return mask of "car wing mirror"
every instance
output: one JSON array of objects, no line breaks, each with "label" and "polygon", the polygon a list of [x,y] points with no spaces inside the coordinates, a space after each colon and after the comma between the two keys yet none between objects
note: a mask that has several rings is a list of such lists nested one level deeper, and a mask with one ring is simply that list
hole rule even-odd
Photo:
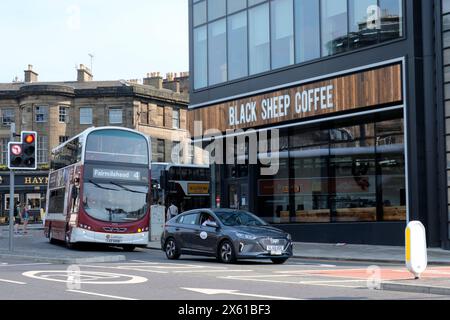
[{"label": "car wing mirror", "polygon": [[212,221],[208,221],[207,223],[206,221],[206,225],[207,227],[218,228],[218,224],[217,223]]}]

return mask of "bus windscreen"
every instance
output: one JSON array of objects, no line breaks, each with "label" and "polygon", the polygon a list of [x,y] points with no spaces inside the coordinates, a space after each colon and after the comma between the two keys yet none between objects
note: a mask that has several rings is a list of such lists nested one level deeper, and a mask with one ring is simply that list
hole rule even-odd
[{"label": "bus windscreen", "polygon": [[132,132],[121,130],[114,130],[109,130],[95,131],[89,134],[87,138],[85,158],[85,161],[103,161],[120,163],[149,165],[149,156],[148,143],[144,136]]}]

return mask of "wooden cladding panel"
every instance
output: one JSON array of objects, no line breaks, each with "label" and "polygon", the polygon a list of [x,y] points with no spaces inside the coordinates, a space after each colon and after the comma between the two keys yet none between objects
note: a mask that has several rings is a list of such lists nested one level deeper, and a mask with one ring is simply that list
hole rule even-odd
[{"label": "wooden cladding panel", "polygon": [[[338,77],[331,79],[276,91],[210,106],[189,111],[189,131],[193,134],[194,121],[202,121],[202,130],[217,129],[223,132],[229,129],[247,128],[278,124],[283,122],[346,111],[362,108],[375,108],[379,106],[399,104],[403,102],[402,77],[402,68],[400,64],[389,66]],[[296,112],[296,94],[312,89],[325,87],[333,85],[332,96],[333,108],[321,109],[319,105],[316,111],[313,107],[311,112]],[[288,95],[290,99],[290,106],[285,115],[266,119],[262,119],[262,100]],[[231,125],[229,121],[229,108],[237,107],[237,117],[240,118],[240,106],[251,102],[256,103],[256,111],[257,117],[256,121]]]}]

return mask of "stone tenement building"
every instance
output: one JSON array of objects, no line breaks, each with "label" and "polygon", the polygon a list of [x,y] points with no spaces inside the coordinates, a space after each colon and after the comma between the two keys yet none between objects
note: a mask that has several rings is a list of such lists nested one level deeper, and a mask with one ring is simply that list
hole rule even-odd
[{"label": "stone tenement building", "polygon": [[[187,136],[187,108],[189,101],[189,73],[170,74],[164,79],[157,73],[148,74],[141,85],[138,80],[121,81],[94,81],[91,71],[81,64],[78,70],[77,81],[61,82],[39,82],[37,74],[30,64],[24,75],[24,82],[0,84],[0,193],[1,213],[9,208],[9,175],[7,167],[7,144],[9,140],[9,123],[16,122],[16,133],[25,130],[38,131],[38,172],[28,173],[18,173],[16,179],[16,196],[22,202],[30,203],[34,209],[42,208],[45,197],[46,179],[48,173],[51,150],[71,137],[92,126],[120,126],[134,129],[149,135],[152,140],[153,161],[164,162],[172,162],[172,148],[183,141]],[[190,148],[184,148],[179,159],[183,163],[192,163],[193,153]]]}]

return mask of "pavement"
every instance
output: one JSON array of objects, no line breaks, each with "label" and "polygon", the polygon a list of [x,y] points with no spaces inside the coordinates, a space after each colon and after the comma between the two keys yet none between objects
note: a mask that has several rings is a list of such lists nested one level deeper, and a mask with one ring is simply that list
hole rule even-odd
[{"label": "pavement", "polygon": [[[364,281],[371,277],[380,278],[380,285],[376,288],[381,290],[443,295],[450,296],[450,251],[434,248],[428,248],[428,269],[419,279],[415,279],[404,267],[404,247],[340,244],[296,243],[294,245],[294,259],[303,260],[349,262],[362,262],[374,265],[383,265],[379,268],[375,266],[372,275],[368,273],[367,267],[347,270],[334,270],[319,273],[328,277],[343,278],[355,281]],[[107,263],[125,261],[130,258],[121,249],[92,246],[78,250],[68,250],[62,245],[50,245],[47,239],[43,237],[43,225],[30,225],[28,235],[15,235],[14,252],[8,252],[9,236],[8,226],[0,226],[0,259],[30,259],[36,262],[44,262],[60,264]],[[160,241],[153,241],[148,244],[148,249],[161,251]],[[139,250],[135,254],[137,256],[146,250]]]},{"label": "pavement", "polygon": [[78,250],[67,250],[63,243],[59,244],[53,245],[44,237],[43,233],[44,227],[40,224],[28,225],[28,234],[24,234],[14,235],[14,248],[13,253],[9,251],[9,226],[0,226],[0,259],[4,258],[25,259],[37,262],[43,262],[61,264],[94,263],[126,261],[125,255],[121,254],[123,251],[117,248],[107,248],[95,246]]}]

